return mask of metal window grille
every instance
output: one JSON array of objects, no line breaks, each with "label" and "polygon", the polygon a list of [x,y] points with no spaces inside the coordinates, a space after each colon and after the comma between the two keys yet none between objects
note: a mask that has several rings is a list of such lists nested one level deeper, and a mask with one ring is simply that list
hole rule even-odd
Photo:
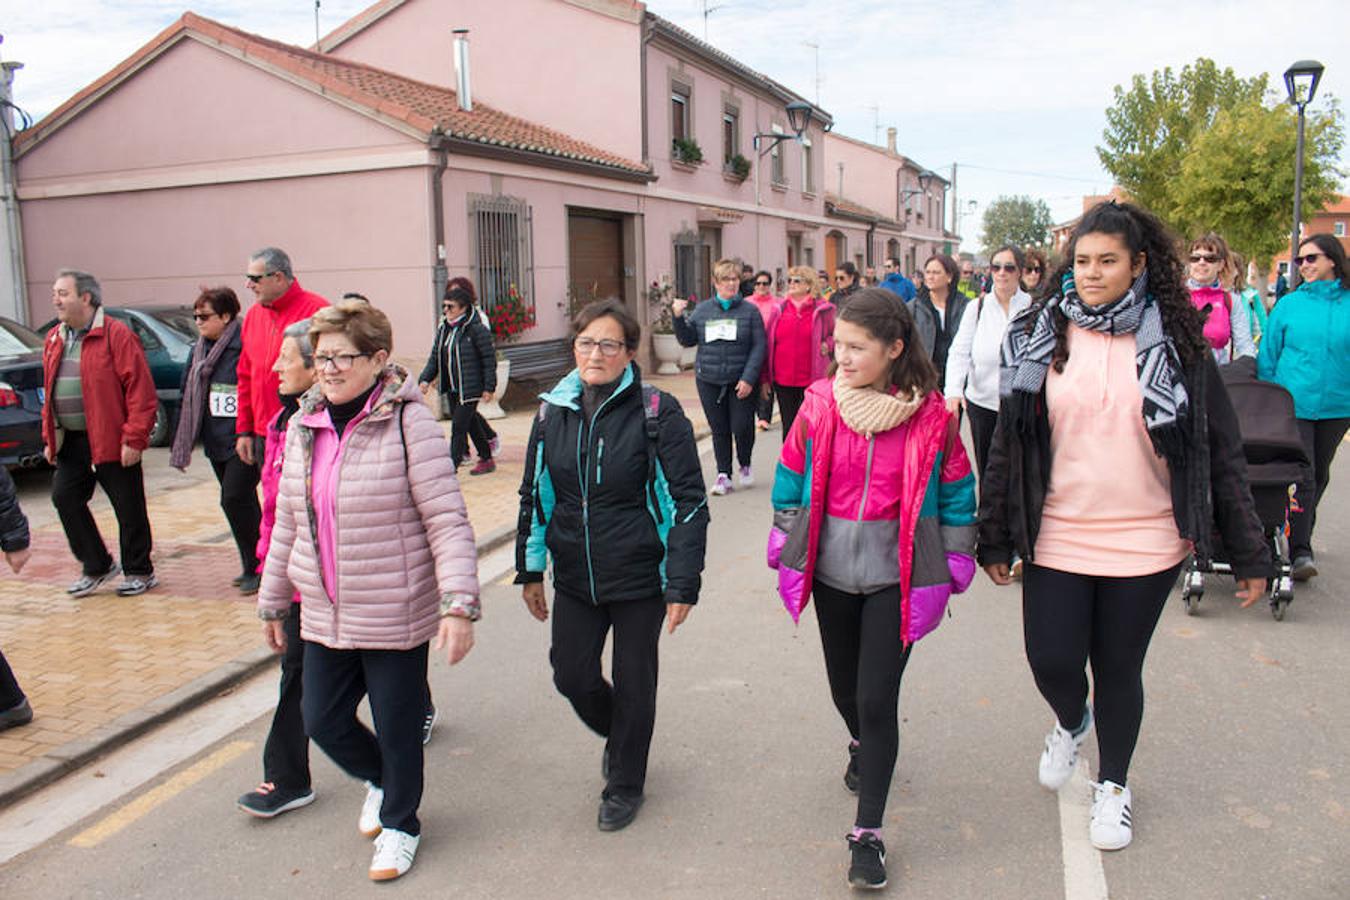
[{"label": "metal window grille", "polygon": [[481,306],[490,313],[498,302],[506,297],[513,285],[526,306],[534,306],[530,206],[523,199],[501,196],[471,194],[468,198],[469,220],[475,281]]}]

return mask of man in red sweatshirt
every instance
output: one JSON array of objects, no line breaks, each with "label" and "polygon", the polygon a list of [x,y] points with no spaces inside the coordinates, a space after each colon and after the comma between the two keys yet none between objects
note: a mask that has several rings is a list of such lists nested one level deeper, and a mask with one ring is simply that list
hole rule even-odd
[{"label": "man in red sweatshirt", "polygon": [[330,303],[321,296],[304,290],[294,276],[290,258],[283,250],[268,246],[251,255],[246,276],[248,285],[258,302],[245,313],[242,328],[242,346],[238,366],[236,434],[236,451],[241,460],[250,466],[261,463],[260,444],[267,424],[280,408],[278,376],[271,370],[279,352],[284,330],[290,324],[307,318]]}]

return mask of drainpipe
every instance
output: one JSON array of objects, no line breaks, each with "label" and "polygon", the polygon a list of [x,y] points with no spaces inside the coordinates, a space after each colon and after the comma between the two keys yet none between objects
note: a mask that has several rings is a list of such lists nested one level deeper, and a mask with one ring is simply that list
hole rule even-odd
[{"label": "drainpipe", "polygon": [[438,125],[429,138],[429,149],[436,154],[436,160],[430,175],[430,220],[433,232],[432,248],[433,268],[433,295],[432,299],[433,321],[439,316],[439,304],[448,280],[448,271],[446,263],[445,227],[443,189],[443,179],[448,166],[448,140]]}]

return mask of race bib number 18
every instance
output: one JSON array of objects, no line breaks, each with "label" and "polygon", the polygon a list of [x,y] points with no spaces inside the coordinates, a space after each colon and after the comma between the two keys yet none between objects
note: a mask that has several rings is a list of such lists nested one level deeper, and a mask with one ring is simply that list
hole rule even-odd
[{"label": "race bib number 18", "polygon": [[209,404],[209,410],[212,417],[233,418],[237,416],[237,386],[232,384],[218,384],[214,383],[210,385]]}]

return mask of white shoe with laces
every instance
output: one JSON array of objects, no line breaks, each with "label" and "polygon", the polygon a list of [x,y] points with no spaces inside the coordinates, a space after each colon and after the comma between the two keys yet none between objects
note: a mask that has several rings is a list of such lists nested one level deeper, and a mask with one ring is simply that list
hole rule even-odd
[{"label": "white shoe with laces", "polygon": [[1063,728],[1057,720],[1045,740],[1045,747],[1039,761],[1039,780],[1042,786],[1051,791],[1058,791],[1071,778],[1078,761],[1079,748],[1091,730],[1092,724],[1091,710],[1085,708],[1083,724],[1076,735]]},{"label": "white shoe with laces", "polygon": [[723,473],[719,473],[710,491],[711,494],[717,496],[724,496],[733,490],[730,476]]},{"label": "white shoe with laces", "polygon": [[750,466],[743,466],[739,468],[738,479],[739,487],[746,488],[753,486],[755,482],[752,471]]},{"label": "white shoe with laces", "polygon": [[1091,843],[1099,850],[1120,850],[1129,845],[1132,839],[1132,796],[1129,786],[1122,786],[1110,781],[1093,784],[1094,792],[1089,831]]},{"label": "white shoe with laces", "polygon": [[384,829],[375,840],[375,849],[369,871],[369,877],[375,881],[393,880],[407,873],[412,865],[421,838],[395,829]]},{"label": "white shoe with laces", "polygon": [[381,833],[382,829],[380,818],[380,812],[384,795],[383,790],[366,781],[367,794],[362,807],[358,823],[359,833],[368,838],[374,838]]}]

